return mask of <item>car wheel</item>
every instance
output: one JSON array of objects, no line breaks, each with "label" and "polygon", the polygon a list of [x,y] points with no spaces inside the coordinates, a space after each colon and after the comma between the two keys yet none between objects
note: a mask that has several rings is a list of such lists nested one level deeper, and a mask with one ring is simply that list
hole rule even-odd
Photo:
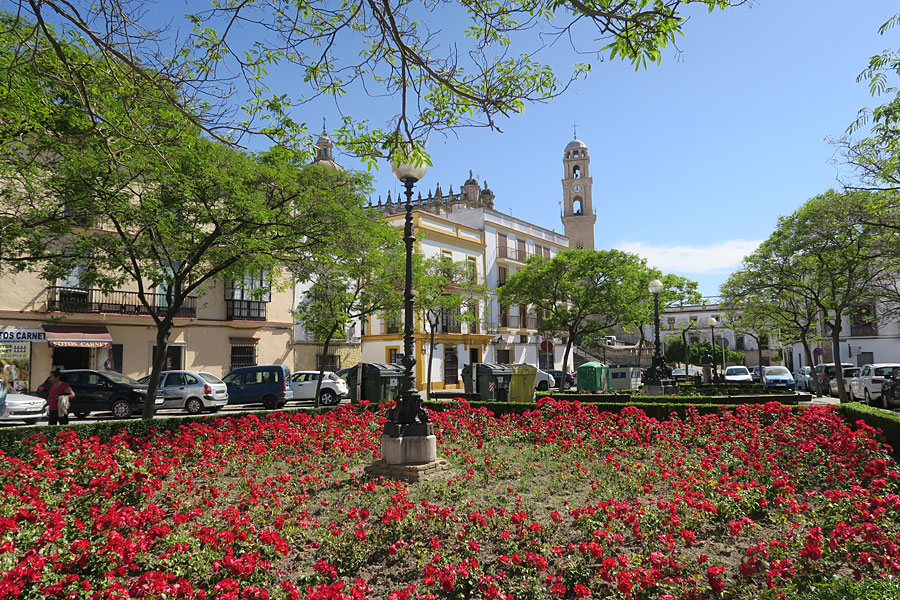
[{"label": "car wheel", "polygon": [[185,409],[188,413],[192,415],[196,415],[202,413],[203,405],[200,399],[193,397],[189,398],[185,404]]},{"label": "car wheel", "polygon": [[330,406],[335,405],[339,403],[339,399],[335,393],[331,390],[326,389],[321,391],[320,396],[320,403],[325,406]]},{"label": "car wheel", "polygon": [[540,391],[546,391],[549,389],[549,385],[547,381],[542,381],[538,384],[537,389]]},{"label": "car wheel", "polygon": [[87,412],[75,412],[74,414],[77,418],[82,419],[88,418],[87,417],[89,413]]},{"label": "car wheel", "polygon": [[266,395],[263,399],[263,405],[265,409],[270,410],[276,409],[277,405],[277,398],[273,395]]},{"label": "car wheel", "polygon": [[130,403],[124,399],[119,399],[114,401],[111,407],[111,411],[114,417],[122,419],[125,418],[129,418],[132,414],[132,408]]}]

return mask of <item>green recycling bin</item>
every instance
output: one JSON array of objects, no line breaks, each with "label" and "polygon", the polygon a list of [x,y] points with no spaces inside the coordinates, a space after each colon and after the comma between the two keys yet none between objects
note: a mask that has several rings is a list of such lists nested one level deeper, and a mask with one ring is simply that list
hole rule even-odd
[{"label": "green recycling bin", "polygon": [[[469,378],[474,379],[474,391],[479,393],[482,401],[495,401],[504,402],[510,400],[510,380],[512,376],[512,369],[505,365],[486,363],[475,363],[466,367],[463,375],[465,383],[465,370],[471,367]],[[470,389],[467,384],[466,391]],[[474,370],[474,378],[471,375]]]},{"label": "green recycling bin", "polygon": [[593,392],[611,389],[610,373],[608,365],[596,362],[587,362],[578,367],[577,372],[577,382],[579,390],[583,390],[587,392]]},{"label": "green recycling bin", "polygon": [[510,390],[511,401],[516,402],[533,402],[535,391],[534,384],[537,373],[537,368],[531,365],[522,363],[509,365],[512,371],[512,376]]},{"label": "green recycling bin", "polygon": [[[381,363],[361,363],[362,378],[361,385],[358,386],[357,378],[360,372],[359,368],[353,369],[346,375],[350,394],[351,402],[357,402],[361,399],[367,400],[374,404],[380,404],[395,400],[399,391],[404,373],[403,369],[400,365]],[[361,393],[361,398],[357,398],[357,390],[359,386]]]}]

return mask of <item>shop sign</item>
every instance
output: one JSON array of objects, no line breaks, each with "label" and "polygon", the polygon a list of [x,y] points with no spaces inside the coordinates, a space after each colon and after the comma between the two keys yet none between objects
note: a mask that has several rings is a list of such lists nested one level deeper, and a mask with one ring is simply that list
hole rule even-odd
[{"label": "shop sign", "polygon": [[28,391],[29,387],[31,366],[31,344],[26,342],[0,342],[0,368],[3,372],[4,378],[11,383],[16,390],[20,392]]},{"label": "shop sign", "polygon": [[0,328],[0,342],[46,342],[46,332],[42,329],[28,329],[6,328]]}]

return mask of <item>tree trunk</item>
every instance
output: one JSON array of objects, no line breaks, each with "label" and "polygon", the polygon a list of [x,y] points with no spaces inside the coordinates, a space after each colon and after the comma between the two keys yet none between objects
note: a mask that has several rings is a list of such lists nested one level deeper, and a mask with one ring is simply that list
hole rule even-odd
[{"label": "tree trunk", "polygon": [[435,326],[432,322],[430,325],[429,354],[427,366],[427,385],[426,396],[430,402],[430,397],[432,385],[432,374],[433,358],[435,346]]},{"label": "tree trunk", "polygon": [[833,360],[835,367],[835,377],[837,384],[839,395],[839,403],[845,403],[849,401],[846,388],[844,388],[842,368],[842,362],[840,359],[840,339],[842,310],[835,311],[834,324],[832,327],[831,336]]},{"label": "tree trunk", "polygon": [[167,318],[157,324],[156,349],[156,354],[154,358],[150,376],[147,384],[148,388],[142,411],[142,419],[153,419],[155,412],[155,400],[161,377],[165,365],[168,343],[172,327],[171,319]]},{"label": "tree trunk", "polygon": [[807,337],[807,332],[801,332],[801,343],[804,350],[804,355],[808,363],[811,367],[811,371],[817,392],[820,397],[822,394],[822,386],[812,362],[813,359],[809,344]]},{"label": "tree trunk", "polygon": [[[640,336],[638,348],[637,360],[637,364],[638,368],[641,368],[641,362],[642,356],[643,344],[646,339],[644,332],[643,326],[639,327],[640,332]],[[655,347],[654,352],[655,354]]]},{"label": "tree trunk", "polygon": [[[565,380],[567,371],[568,361],[569,356],[573,341],[573,337],[570,332],[570,334],[567,338],[564,354],[562,366],[562,371],[563,375],[562,378],[563,382],[559,384],[558,388],[560,392],[564,391]],[[578,391],[576,387],[576,392]]]},{"label": "tree trunk", "polygon": [[[314,404],[316,408],[320,408],[320,397],[323,373],[324,373],[324,360],[320,365],[314,399]],[[322,354],[323,358],[328,355],[328,350],[332,339],[337,329],[337,325],[334,325],[325,340],[323,346]]]}]

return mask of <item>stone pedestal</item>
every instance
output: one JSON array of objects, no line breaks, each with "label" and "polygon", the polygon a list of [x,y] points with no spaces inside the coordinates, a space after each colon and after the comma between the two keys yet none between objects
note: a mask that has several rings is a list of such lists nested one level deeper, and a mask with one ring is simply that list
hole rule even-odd
[{"label": "stone pedestal", "polygon": [[381,448],[382,459],[365,468],[365,472],[370,476],[376,477],[381,476],[413,482],[421,481],[437,475],[450,469],[449,463],[445,459],[437,460],[436,437],[433,435],[411,435],[395,437],[388,435],[382,435]]},{"label": "stone pedestal", "polygon": [[395,464],[410,465],[428,463],[437,460],[436,435],[416,435],[395,437],[383,434],[381,441],[381,453],[385,462],[389,464]]}]

